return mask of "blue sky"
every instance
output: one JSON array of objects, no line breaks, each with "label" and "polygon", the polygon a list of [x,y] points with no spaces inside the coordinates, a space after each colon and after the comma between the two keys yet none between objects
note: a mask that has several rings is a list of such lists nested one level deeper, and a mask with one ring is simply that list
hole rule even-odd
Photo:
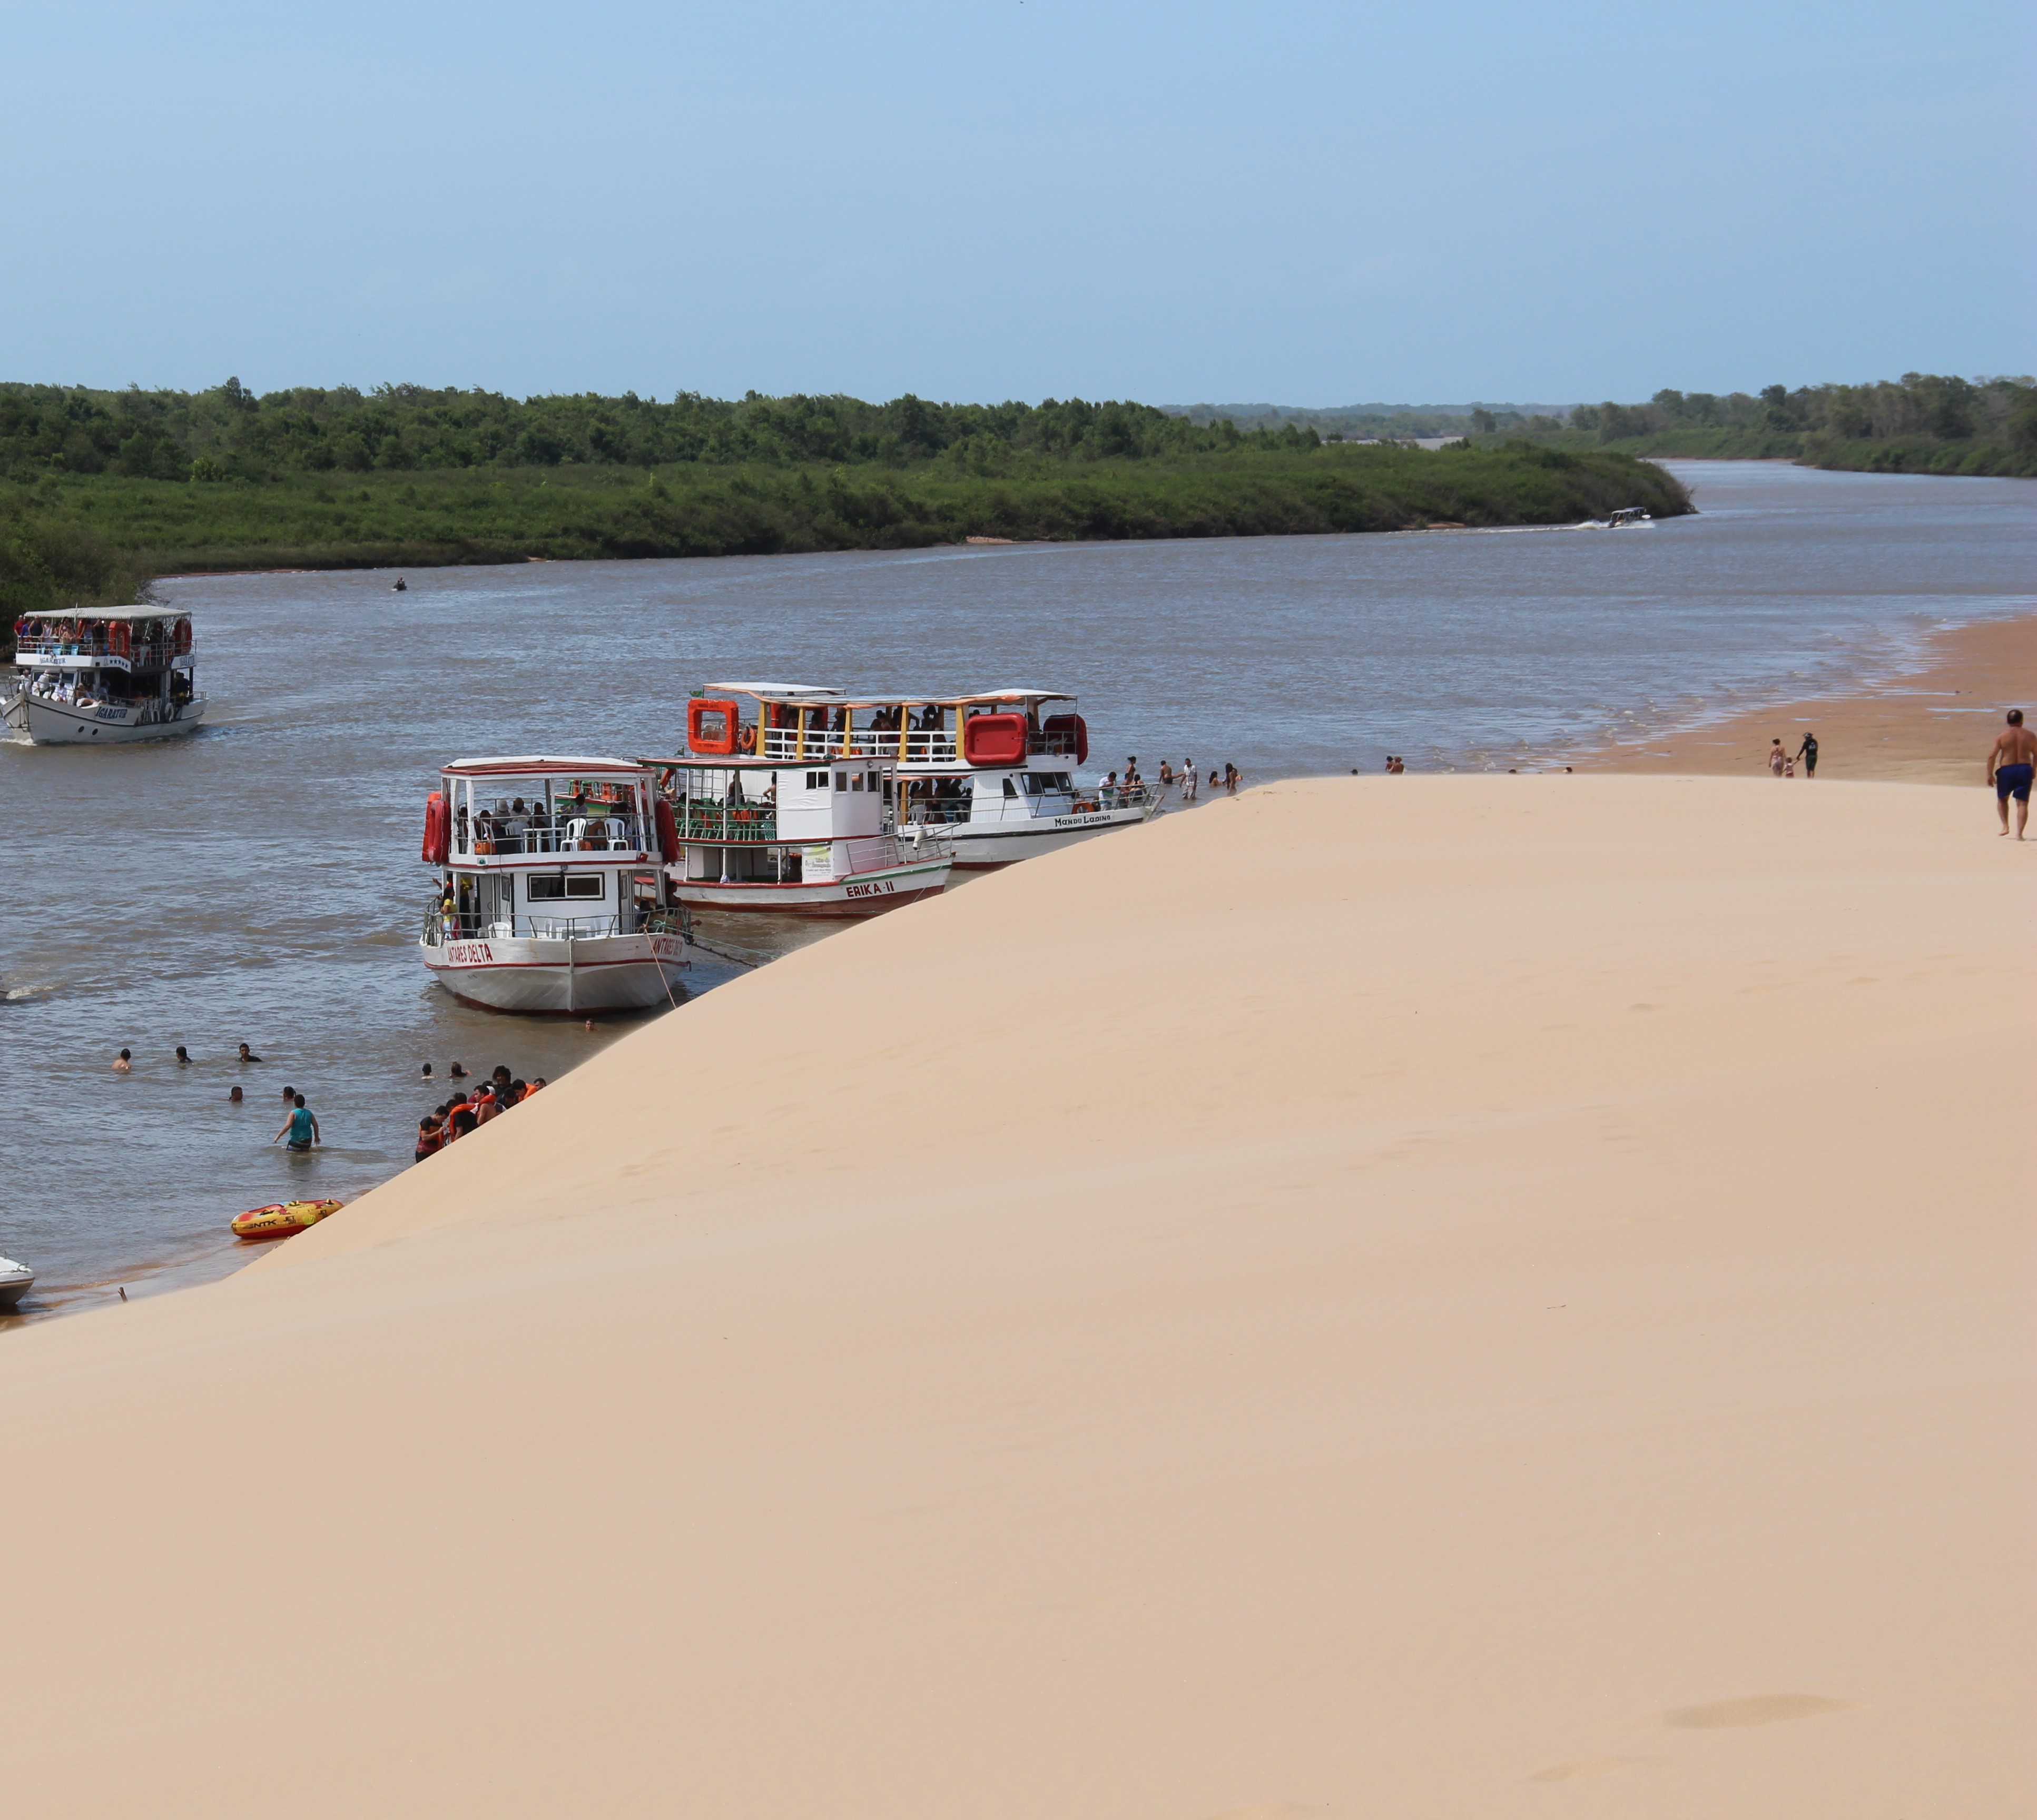
[{"label": "blue sky", "polygon": [[1641,6],[1148,4],[1120,0],[952,0],[950,4],[384,5],[0,3],[0,377],[103,384],[455,383],[508,391],[829,391],[980,399],[1080,395],[1173,402],[1635,398],[1654,391],[2037,368],[2031,111],[2037,9],[1993,3]]}]

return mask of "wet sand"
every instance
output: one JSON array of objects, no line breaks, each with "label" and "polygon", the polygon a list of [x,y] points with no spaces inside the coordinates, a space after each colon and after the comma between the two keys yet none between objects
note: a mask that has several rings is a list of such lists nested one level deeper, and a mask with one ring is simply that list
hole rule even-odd
[{"label": "wet sand", "polygon": [[1018,868],[802,950],[620,1040],[528,1104],[222,1283],[27,1329],[0,1350],[13,1576],[0,1659],[14,1811],[207,1816],[382,1814],[1260,1817],[2012,1814],[2032,1808],[2031,1259],[2022,1123],[1994,1058],[2020,1055],[2037,1001],[2027,911],[2037,849],[2001,843],[1957,792],[1907,784],[1781,791],[1733,779],[1492,776],[1281,783]]},{"label": "wet sand", "polygon": [[1869,690],[1842,693],[1726,717],[1685,731],[1604,749],[1578,761],[1578,769],[1659,774],[1759,776],[1765,779],[1771,741],[1778,736],[1793,755],[1807,730],[1816,731],[1820,748],[1818,779],[1983,785],[1985,757],[2011,707],[2020,707],[2037,724],[2037,614],[1949,629],[1934,636],[1926,660],[1911,671]]}]

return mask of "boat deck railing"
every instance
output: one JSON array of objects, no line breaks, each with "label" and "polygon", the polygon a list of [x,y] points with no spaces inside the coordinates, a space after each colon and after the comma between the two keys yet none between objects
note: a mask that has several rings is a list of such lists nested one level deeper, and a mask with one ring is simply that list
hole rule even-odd
[{"label": "boat deck railing", "polygon": [[506,919],[446,912],[435,908],[425,912],[421,938],[427,946],[439,946],[453,941],[527,939],[581,941],[626,935],[668,934],[687,935],[690,931],[685,913],[678,908],[648,911],[619,919],[616,915],[573,916],[540,913]]},{"label": "boat deck railing", "polygon": [[955,798],[909,799],[905,807],[908,823],[936,827],[1009,822],[1015,825],[1063,815],[1142,807],[1157,802],[1162,794],[1155,788],[1143,784],[1131,787],[1099,787],[1075,791],[1065,799],[1060,795],[989,799],[978,814],[978,799],[969,795]]},{"label": "boat deck railing", "polygon": [[[809,726],[803,734],[796,727],[772,727],[764,730],[762,757],[782,762],[820,764],[859,758],[892,761],[908,768],[918,765],[955,763],[958,757],[954,730],[851,728],[848,732]],[[1073,732],[1031,731],[1027,739],[1028,756],[1077,758],[1077,743]]]},{"label": "boat deck railing", "polygon": [[625,852],[633,855],[651,851],[644,844],[644,831],[637,817],[617,814],[561,819],[548,826],[533,826],[530,817],[497,817],[491,814],[471,824],[455,823],[453,850],[455,854],[508,855]]}]

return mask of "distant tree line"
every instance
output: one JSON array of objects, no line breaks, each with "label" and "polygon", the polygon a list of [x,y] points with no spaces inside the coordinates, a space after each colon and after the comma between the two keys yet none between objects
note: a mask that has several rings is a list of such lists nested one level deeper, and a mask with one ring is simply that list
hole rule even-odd
[{"label": "distant tree line", "polygon": [[1896,381],[1788,388],[1772,384],[1757,395],[1660,391],[1646,404],[1580,406],[1570,413],[1570,429],[1593,433],[1600,445],[1641,445],[1646,453],[1789,454],[1816,466],[2037,475],[2037,383],[2028,376],[1977,379],[1911,372]]},{"label": "distant tree line", "polygon": [[257,395],[233,378],[201,393],[0,383],[0,476],[21,481],[54,472],[164,479],[259,481],[271,474],[595,465],[647,468],[671,463],[905,466],[946,455],[981,470],[1011,455],[1071,462],[1138,460],[1263,447],[1315,446],[1320,438],[1294,425],[1243,432],[1228,422],[1200,423],[1138,402],[1047,400],[1041,404],[952,405],[906,395],[879,405],[840,395],[719,400],[683,392],[670,402],[588,394],[516,399],[497,393],[408,385],[294,389]]}]

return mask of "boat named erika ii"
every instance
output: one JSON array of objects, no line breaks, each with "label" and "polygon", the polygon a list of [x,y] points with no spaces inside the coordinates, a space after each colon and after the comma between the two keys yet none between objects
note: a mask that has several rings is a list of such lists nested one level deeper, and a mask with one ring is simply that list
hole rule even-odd
[{"label": "boat named erika ii", "polygon": [[206,700],[195,692],[191,623],[188,614],[172,609],[141,607],[34,610],[16,619],[15,688],[0,701],[0,722],[37,744],[108,744],[153,740],[191,734],[202,722]]},{"label": "boat named erika ii", "polygon": [[[662,810],[671,808],[680,855],[668,870],[669,889],[686,906],[724,910],[763,910],[809,916],[864,916],[940,893],[949,881],[954,859],[947,840],[922,829],[901,837],[896,820],[896,759],[886,753],[842,755],[841,742],[829,742],[818,730],[823,708],[841,701],[837,691],[796,685],[722,683],[689,700],[685,757],[645,759],[658,778]],[[789,738],[764,741],[765,755],[757,756],[757,728],[777,721],[788,727]],[[801,705],[814,723],[811,738],[799,734]]]},{"label": "boat named erika ii", "polygon": [[563,1015],[644,1009],[673,1002],[672,990],[691,963],[683,911],[668,894],[665,869],[678,855],[670,808],[656,802],[644,767],[612,759],[542,757],[467,759],[444,767],[440,789],[428,797],[421,858],[442,874],[419,939],[420,957],[440,984],[457,998],[483,1008],[514,1013]]}]

